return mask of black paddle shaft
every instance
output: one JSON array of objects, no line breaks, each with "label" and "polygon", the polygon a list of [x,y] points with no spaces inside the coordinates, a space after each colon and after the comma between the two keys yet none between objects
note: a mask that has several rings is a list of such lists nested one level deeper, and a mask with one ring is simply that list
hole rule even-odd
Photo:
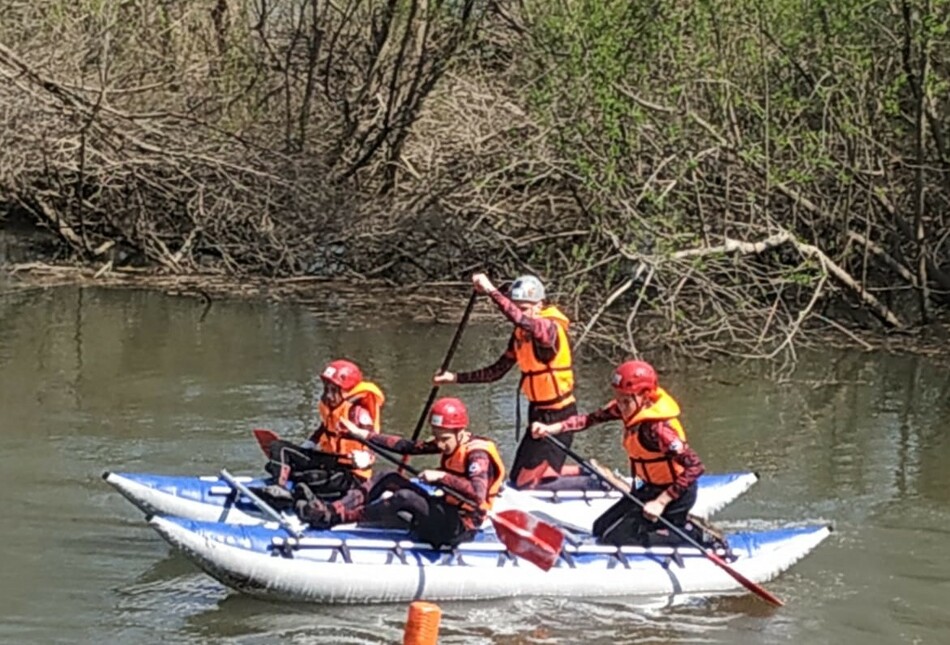
[{"label": "black paddle shaft", "polygon": [[[774,606],[781,606],[785,603],[760,585],[742,575],[712,551],[707,549],[689,535],[660,515],[657,519],[664,525],[689,544],[699,550],[705,557],[713,562],[746,588]],[[599,480],[619,492],[642,509],[646,504],[630,493],[606,478],[587,461],[552,435],[543,435],[547,440],[573,459],[583,468]]]},{"label": "black paddle shaft", "polygon": [[[444,372],[448,370],[450,364],[471,314],[478,296],[478,292],[473,290],[450,345],[441,365],[440,372]],[[411,437],[411,441],[416,441],[420,434],[427,415],[436,397],[439,390],[440,385],[434,385],[431,389]]]},{"label": "black paddle shaft", "polygon": [[[527,560],[545,571],[550,569],[559,556],[564,538],[564,533],[555,527],[514,508],[498,513],[489,510],[486,515],[492,523],[499,538],[509,552]],[[398,465],[417,476],[419,471],[399,462],[397,458],[385,452],[383,448],[360,438],[350,435],[380,456],[394,464]],[[476,509],[481,506],[467,497],[444,485],[435,482],[431,483],[462,502]]]},{"label": "black paddle shaft", "polygon": [[[552,443],[578,463],[583,468],[597,479],[619,492],[627,499],[633,502],[642,509],[645,505],[645,503],[612,482],[605,477],[591,464],[554,436],[550,435],[544,435],[544,438]],[[690,536],[682,530],[661,515],[657,517],[660,522],[673,531],[686,542],[704,552],[706,549]]]},{"label": "black paddle shaft", "polygon": [[[415,476],[419,475],[421,471],[407,464],[385,451],[385,449],[353,435],[349,435],[349,437],[355,439],[384,459]],[[437,482],[433,482],[432,485],[451,495],[462,502],[478,509],[479,505],[467,497],[457,492],[448,486],[442,485]]]}]

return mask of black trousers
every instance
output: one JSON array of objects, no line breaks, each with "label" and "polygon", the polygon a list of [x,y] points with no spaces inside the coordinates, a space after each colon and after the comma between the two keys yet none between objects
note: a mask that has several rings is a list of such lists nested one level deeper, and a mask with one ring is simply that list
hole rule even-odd
[{"label": "black trousers", "polygon": [[[429,494],[422,488],[395,472],[381,473],[373,478],[361,520],[374,523],[388,524],[397,518],[408,524],[410,535],[417,541],[429,543],[436,547],[446,546],[454,546],[473,537],[475,531],[468,528],[463,520],[459,507],[446,501],[445,497],[436,497]],[[388,491],[393,495],[383,498]]]},{"label": "black trousers", "polygon": [[[668,531],[660,521],[652,522],[643,515],[642,508],[624,496],[594,521],[593,534],[602,543],[616,545],[629,545],[656,546],[662,544],[683,544],[682,539]],[[674,525],[692,535],[692,528],[687,529],[687,516],[696,499],[698,485],[694,483],[683,495],[671,502],[665,509],[662,517]],[[631,493],[635,498],[645,503],[654,499],[663,491],[663,487],[647,485]]]},{"label": "black trousers", "polygon": [[339,463],[337,456],[311,449],[305,449],[289,441],[274,440],[269,447],[270,460],[264,469],[274,477],[279,477],[281,468],[284,464],[290,468],[289,480],[296,484],[304,482],[317,497],[329,500],[337,499],[348,491],[362,483],[353,473],[349,467]]},{"label": "black trousers", "polygon": [[[531,424],[536,421],[548,424],[562,421],[576,414],[577,410],[575,402],[557,410],[540,409],[530,404],[528,412],[528,428],[522,437],[517,449],[509,475],[509,483],[516,488],[532,488],[556,478],[545,471],[549,468],[559,474],[566,460],[566,454],[546,439],[535,439],[531,436],[530,429]],[[569,448],[573,440],[573,432],[557,436]]]}]

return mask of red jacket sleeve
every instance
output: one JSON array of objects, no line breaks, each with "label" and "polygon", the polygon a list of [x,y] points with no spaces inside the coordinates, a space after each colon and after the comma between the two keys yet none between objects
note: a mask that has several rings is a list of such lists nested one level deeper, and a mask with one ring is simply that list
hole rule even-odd
[{"label": "red jacket sleeve", "polygon": [[456,376],[457,382],[461,384],[470,383],[487,383],[496,381],[501,379],[516,363],[513,350],[511,350],[509,345],[509,349],[503,354],[499,358],[495,363],[486,367],[467,372],[457,372]]},{"label": "red jacket sleeve", "polygon": [[641,439],[646,447],[655,447],[657,451],[673,457],[674,462],[682,466],[683,470],[666,491],[673,499],[680,497],[704,472],[704,465],[696,452],[683,441],[668,422],[656,422],[649,425],[643,432]]},{"label": "red jacket sleeve", "polygon": [[440,451],[437,445],[431,440],[419,440],[413,441],[397,435],[380,434],[371,434],[368,439],[369,443],[373,444],[400,454],[408,454],[412,455],[421,454],[436,454]]},{"label": "red jacket sleeve", "polygon": [[576,432],[609,421],[621,419],[621,415],[618,407],[615,401],[611,401],[595,412],[588,414],[580,414],[570,417],[562,422],[564,432]]},{"label": "red jacket sleeve", "polygon": [[443,477],[440,483],[458,492],[468,499],[480,503],[486,501],[494,467],[488,454],[481,450],[473,450],[467,455],[466,466],[466,477],[447,472]]}]

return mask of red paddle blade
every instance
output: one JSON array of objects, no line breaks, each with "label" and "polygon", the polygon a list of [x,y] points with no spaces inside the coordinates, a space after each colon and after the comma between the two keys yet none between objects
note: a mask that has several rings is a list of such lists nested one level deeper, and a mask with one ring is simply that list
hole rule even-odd
[{"label": "red paddle blade", "polygon": [[253,432],[255,438],[266,456],[270,456],[269,447],[273,441],[281,439],[274,431],[267,429],[254,429]]},{"label": "red paddle blade", "polygon": [[765,588],[749,579],[736,570],[716,554],[710,551],[705,551],[705,555],[724,570],[747,589],[774,606],[779,607],[784,606],[784,602]]},{"label": "red paddle blade", "polygon": [[512,509],[489,515],[497,535],[511,553],[529,561],[545,571],[549,570],[559,558],[565,535],[557,528],[523,511]]}]

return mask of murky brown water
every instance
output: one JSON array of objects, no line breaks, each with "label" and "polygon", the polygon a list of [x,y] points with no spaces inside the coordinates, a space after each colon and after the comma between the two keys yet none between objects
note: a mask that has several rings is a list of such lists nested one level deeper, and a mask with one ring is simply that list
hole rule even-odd
[{"label": "murky brown water", "polygon": [[[66,289],[0,295],[0,497],[5,512],[0,534],[0,642],[394,643],[400,642],[405,606],[325,607],[268,603],[234,595],[178,557],[142,520],[141,514],[99,479],[104,469],[182,473],[259,470],[260,454],[248,431],[255,426],[271,427],[285,435],[303,437],[312,427],[319,388],[315,375],[327,359],[348,354],[387,390],[386,426],[391,430],[410,432],[453,329],[401,323],[387,315],[329,327],[298,308],[268,304],[216,303],[202,319],[202,302],[143,292]],[[444,604],[443,643],[950,643],[950,432],[950,374],[929,359],[856,354],[810,355],[787,383],[758,378],[749,366],[711,373],[699,366],[665,379],[684,405],[691,440],[712,471],[757,470],[763,481],[720,516],[727,526],[772,526],[784,520],[833,520],[838,530],[831,540],[769,587],[789,604],[776,612],[751,597],[711,600],[670,608],[646,608],[622,601],[529,600]],[[513,455],[513,376],[498,385],[458,388],[488,432]],[[454,365],[468,368],[494,359],[504,344],[498,328],[476,327],[468,331]],[[618,467],[617,428],[603,427],[578,437],[577,449]],[[589,362],[580,367],[582,407],[593,407],[606,396],[607,365]]]}]

